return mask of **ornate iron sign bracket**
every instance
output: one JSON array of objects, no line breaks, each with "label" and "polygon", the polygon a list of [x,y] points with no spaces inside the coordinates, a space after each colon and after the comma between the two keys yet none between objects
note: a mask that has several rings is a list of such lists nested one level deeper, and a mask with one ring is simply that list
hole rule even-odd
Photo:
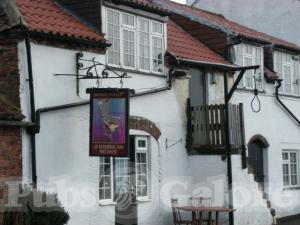
[{"label": "ornate iron sign bracket", "polygon": [[[80,85],[80,80],[95,79],[97,87],[101,87],[101,80],[104,79],[120,79],[120,85],[122,89],[123,83],[123,79],[128,78],[132,78],[128,76],[126,72],[124,72],[120,74],[113,70],[108,68],[106,65],[100,62],[95,60],[95,58],[88,59],[84,58],[83,59],[83,54],[82,52],[78,52],[77,54],[76,52],[76,74],[53,74],[56,76],[71,76],[76,77],[76,91],[77,95],[79,95]],[[84,65],[87,64],[89,65]]]}]

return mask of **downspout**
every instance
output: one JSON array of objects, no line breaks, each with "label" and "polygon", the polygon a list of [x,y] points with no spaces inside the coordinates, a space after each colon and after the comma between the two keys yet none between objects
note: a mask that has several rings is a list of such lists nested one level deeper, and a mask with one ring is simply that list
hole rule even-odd
[{"label": "downspout", "polygon": [[[228,73],[224,71],[224,100],[225,120],[224,128],[225,130],[225,153],[227,161],[227,173],[228,189],[228,193],[229,207],[233,209],[233,187],[232,182],[233,184],[232,171],[232,164],[231,151],[230,138],[229,117],[229,109],[228,104],[229,106],[228,91]],[[230,49],[233,47],[232,38],[231,36],[227,35],[226,52],[225,52],[227,60],[232,63],[233,59]],[[234,225],[234,214],[232,210],[229,214],[229,225]]]},{"label": "downspout", "polygon": [[[34,90],[33,80],[32,61],[31,50],[30,39],[29,34],[27,28],[24,27],[23,30],[24,30],[25,38],[25,43],[27,59],[28,75],[29,88],[30,100],[30,105],[31,121],[32,123],[36,123],[35,105]],[[29,127],[30,139],[31,146],[32,174],[32,181],[33,187],[36,187],[37,183],[36,166],[36,141],[35,137],[36,133],[35,130],[35,126],[33,127]]]},{"label": "downspout", "polygon": [[298,125],[300,125],[300,121],[299,120],[290,110],[280,99],[279,96],[279,88],[281,87],[282,83],[282,79],[276,79],[275,82],[276,80],[277,84],[275,87],[275,93],[276,99],[278,102],[291,117],[296,121]]},{"label": "downspout", "polygon": [[[225,132],[225,151],[227,162],[227,167],[228,187],[229,207],[232,208],[233,206],[233,195],[232,190],[233,186],[232,185],[233,181],[232,176],[232,170],[231,151],[230,139],[229,118],[229,110],[228,106],[229,104],[229,99],[227,98],[228,88],[228,76],[227,72],[224,72],[224,99],[225,105],[224,103],[225,119],[225,128],[224,126]],[[233,211],[229,213],[229,223],[230,225],[234,225],[234,216]]]}]

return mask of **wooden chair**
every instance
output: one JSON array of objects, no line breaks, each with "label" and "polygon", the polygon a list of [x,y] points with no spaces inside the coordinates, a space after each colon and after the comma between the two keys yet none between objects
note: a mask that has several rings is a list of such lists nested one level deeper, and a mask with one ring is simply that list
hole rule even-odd
[{"label": "wooden chair", "polygon": [[192,224],[192,221],[190,220],[182,220],[181,217],[180,212],[178,208],[178,201],[179,200],[171,198],[173,199],[171,199],[171,204],[173,217],[173,221],[174,225],[183,225],[181,224],[187,225]]},{"label": "wooden chair", "polygon": [[[191,198],[191,202],[192,206],[203,206],[210,207],[211,205],[211,199],[210,197],[196,196],[192,196]],[[202,215],[202,223],[207,223],[205,224],[209,225],[209,213],[207,212],[203,212]],[[197,221],[199,221],[198,224],[200,223],[200,214],[199,211],[196,215]],[[216,224],[215,223],[215,220],[212,219],[212,225]]]}]

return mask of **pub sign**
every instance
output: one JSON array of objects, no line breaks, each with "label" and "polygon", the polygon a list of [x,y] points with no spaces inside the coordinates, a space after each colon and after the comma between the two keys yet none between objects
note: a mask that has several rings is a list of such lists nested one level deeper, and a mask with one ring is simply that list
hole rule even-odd
[{"label": "pub sign", "polygon": [[128,129],[129,107],[129,89],[120,89],[99,88],[95,89],[88,89],[87,92],[90,93],[90,145],[89,156],[101,156],[124,157],[128,156]]}]

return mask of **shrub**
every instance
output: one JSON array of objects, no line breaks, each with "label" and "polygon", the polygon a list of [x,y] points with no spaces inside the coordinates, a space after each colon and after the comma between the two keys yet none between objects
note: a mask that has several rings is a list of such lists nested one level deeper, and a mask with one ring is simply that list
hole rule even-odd
[{"label": "shrub", "polygon": [[18,198],[18,202],[20,206],[16,207],[6,207],[4,213],[3,221],[3,225],[63,225],[67,223],[69,219],[69,216],[58,199],[56,194],[51,194],[27,187],[21,187],[20,190],[23,196]]}]

